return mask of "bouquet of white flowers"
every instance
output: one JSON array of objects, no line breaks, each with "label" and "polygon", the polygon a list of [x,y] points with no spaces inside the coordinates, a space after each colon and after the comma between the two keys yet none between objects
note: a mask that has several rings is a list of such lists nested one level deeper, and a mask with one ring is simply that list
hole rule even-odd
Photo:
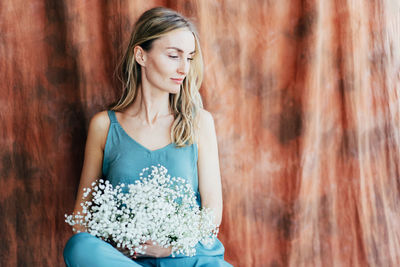
[{"label": "bouquet of white flowers", "polygon": [[152,240],[164,247],[172,246],[172,256],[181,253],[191,257],[196,254],[195,246],[199,241],[205,244],[212,244],[218,233],[218,228],[213,222],[214,216],[211,209],[199,207],[196,201],[195,194],[190,184],[186,183],[184,179],[170,176],[166,168],[158,164],[158,166],[151,166],[151,170],[145,167],[140,175],[140,179],[129,185],[121,184],[113,187],[109,181],[100,179],[93,183],[91,188],[85,188],[82,214],[65,215],[67,223],[72,226],[79,224],[85,227],[89,233],[106,241],[128,249],[132,255],[136,253],[144,253],[145,246],[143,244],[148,240]]}]

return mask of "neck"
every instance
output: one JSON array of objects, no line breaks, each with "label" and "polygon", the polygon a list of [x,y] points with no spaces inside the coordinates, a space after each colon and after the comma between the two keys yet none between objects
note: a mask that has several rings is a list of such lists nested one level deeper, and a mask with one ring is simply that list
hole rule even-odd
[{"label": "neck", "polygon": [[148,87],[141,85],[138,89],[137,97],[135,101],[127,110],[129,115],[137,117],[141,120],[143,124],[152,126],[156,123],[158,119],[167,117],[172,113],[169,104],[169,93],[161,91],[156,89],[152,90]]}]

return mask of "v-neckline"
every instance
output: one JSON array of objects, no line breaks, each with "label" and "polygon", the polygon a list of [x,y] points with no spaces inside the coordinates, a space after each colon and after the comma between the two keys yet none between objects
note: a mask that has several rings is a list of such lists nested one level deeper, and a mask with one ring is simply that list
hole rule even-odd
[{"label": "v-neckline", "polygon": [[170,146],[173,145],[173,142],[171,142],[168,144],[160,148],[152,150],[146,147],[137,141],[132,137],[128,134],[119,122],[116,115],[115,111],[113,111],[114,113],[115,120],[117,124],[125,135],[136,144],[143,149],[151,153],[154,153],[159,151],[165,149]]}]

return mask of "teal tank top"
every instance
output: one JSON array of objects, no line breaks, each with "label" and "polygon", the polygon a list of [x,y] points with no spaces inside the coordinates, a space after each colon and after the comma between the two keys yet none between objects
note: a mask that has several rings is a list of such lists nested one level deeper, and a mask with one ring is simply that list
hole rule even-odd
[{"label": "teal tank top", "polygon": [[[196,196],[196,200],[199,206],[201,206],[201,200],[198,185],[198,172],[197,168],[198,152],[197,144],[188,145],[184,147],[178,147],[171,143],[159,149],[153,150],[148,149],[129,136],[118,122],[114,111],[108,110],[108,115],[110,120],[110,124],[106,141],[103,160],[102,171],[103,178],[109,180],[112,185],[115,186],[120,183],[131,184],[138,180],[143,168],[160,165],[164,166],[172,177],[180,177],[186,179],[187,182],[191,184]],[[223,256],[224,252],[224,247],[220,241],[216,239],[213,245],[207,247],[200,242],[196,245],[196,255],[215,256]],[[178,255],[175,257],[180,257],[184,255]]]}]

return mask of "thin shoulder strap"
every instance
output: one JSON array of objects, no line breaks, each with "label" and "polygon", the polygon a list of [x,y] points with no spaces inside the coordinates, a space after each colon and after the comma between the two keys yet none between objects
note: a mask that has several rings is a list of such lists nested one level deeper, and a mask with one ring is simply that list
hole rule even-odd
[{"label": "thin shoulder strap", "polygon": [[111,123],[117,123],[117,120],[115,115],[115,111],[111,110],[108,110],[108,115],[110,119]]}]

